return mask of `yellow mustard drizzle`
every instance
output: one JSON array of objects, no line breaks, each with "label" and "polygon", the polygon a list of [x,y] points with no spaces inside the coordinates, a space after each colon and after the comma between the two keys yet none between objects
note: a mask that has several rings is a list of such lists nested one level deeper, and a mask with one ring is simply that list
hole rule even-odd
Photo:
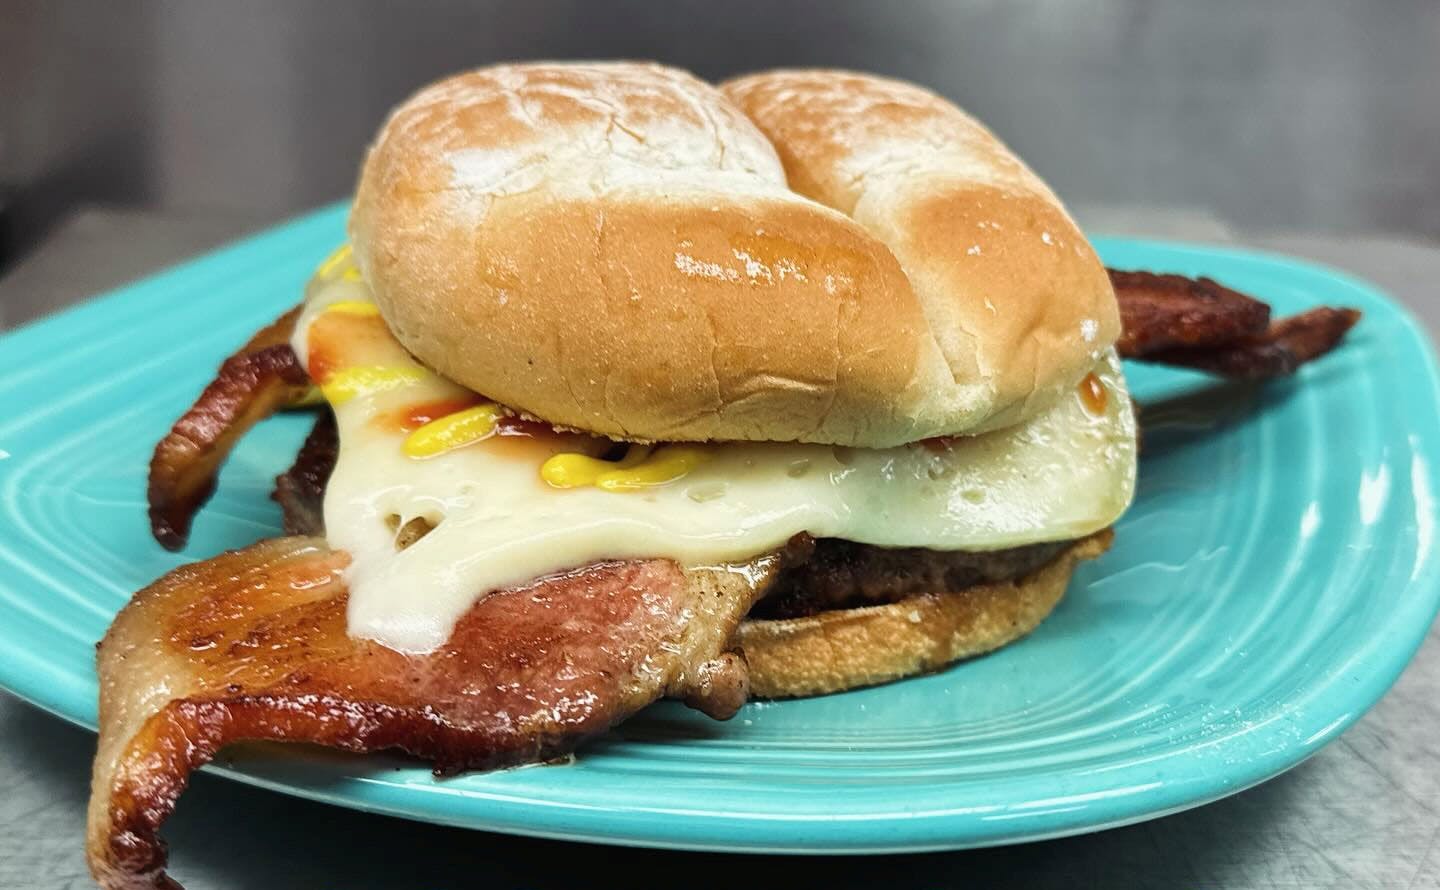
[{"label": "yellow mustard drizzle", "polygon": [[333,252],[317,269],[316,276],[323,280],[332,280],[337,277],[347,281],[361,281],[360,273],[353,263],[352,258],[353,251],[351,245],[344,244]]},{"label": "yellow mustard drizzle", "polygon": [[378,307],[374,303],[357,300],[340,300],[325,306],[324,311],[363,317],[375,317],[379,315]]},{"label": "yellow mustard drizzle", "polygon": [[[551,487],[565,489],[593,486],[605,491],[626,492],[667,484],[682,478],[711,457],[703,447],[688,445],[631,445],[620,461],[607,461],[581,453],[567,452],[553,455],[541,465],[540,475]],[[488,402],[442,416],[410,432],[400,446],[406,456],[417,459],[433,457],[492,437],[505,412],[498,404]],[[417,384],[428,376],[422,368],[384,365],[359,365],[340,368],[327,374],[317,392],[335,407],[361,396]],[[318,267],[316,276],[325,281],[339,276],[351,281],[361,279],[353,264],[351,246],[342,245]],[[378,317],[378,307],[366,300],[339,300],[325,306],[322,311],[362,317]]]},{"label": "yellow mustard drizzle", "polygon": [[[427,375],[423,369],[398,365],[354,365],[336,369],[327,373],[317,389],[313,387],[305,399],[318,401],[321,397],[333,405],[340,405],[362,395],[395,389],[421,382]],[[379,310],[373,303],[365,300],[339,300],[324,306],[321,311],[326,314],[332,313],[362,318],[379,317]],[[349,260],[349,245],[341,248],[322,264],[317,274],[323,277],[333,276],[338,265]]]},{"label": "yellow mustard drizzle", "polygon": [[391,390],[418,383],[426,377],[425,372],[418,368],[389,366],[362,366],[343,367],[327,375],[321,386],[321,390],[327,400],[333,405],[341,405],[360,395]]},{"label": "yellow mustard drizzle", "polygon": [[608,472],[635,467],[649,456],[651,449],[647,446],[631,446],[620,461],[609,461],[577,453],[563,453],[554,455],[541,465],[541,477],[553,488],[575,488],[595,485],[598,478]]},{"label": "yellow mustard drizzle", "polygon": [[446,415],[423,425],[409,434],[402,444],[402,450],[408,456],[414,458],[427,458],[486,439],[495,433],[498,420],[504,415],[496,403],[486,403]]},{"label": "yellow mustard drizzle", "polygon": [[592,485],[606,491],[625,492],[666,484],[682,478],[710,457],[706,450],[698,446],[668,445],[653,449],[633,445],[621,461],[613,462],[573,453],[563,453],[552,456],[541,466],[541,476],[550,486],[558,488],[578,488]]}]

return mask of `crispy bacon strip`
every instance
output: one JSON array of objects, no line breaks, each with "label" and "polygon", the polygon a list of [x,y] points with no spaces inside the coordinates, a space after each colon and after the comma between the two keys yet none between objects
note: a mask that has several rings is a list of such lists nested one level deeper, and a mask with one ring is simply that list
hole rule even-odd
[{"label": "crispy bacon strip", "polygon": [[[780,567],[779,555],[763,556],[737,569],[685,570],[663,560],[604,563],[489,596],[464,615],[446,646],[428,655],[408,655],[346,635],[346,591],[340,574],[348,558],[313,537],[274,539],[175,570],[140,592],[121,612],[99,647],[100,733],[88,819],[87,855],[93,874],[109,890],[179,887],[164,874],[166,850],[156,834],[193,772],[229,743],[241,740],[304,741],[355,751],[400,749],[433,762],[438,773],[503,766],[560,755],[666,694],[687,698],[714,692],[738,708],[726,647],[740,620]],[[715,683],[717,671],[732,685]]]},{"label": "crispy bacon strip", "polygon": [[278,409],[299,402],[309,391],[310,381],[288,342],[300,310],[298,306],[255,335],[240,351],[228,358],[192,407],[175,424],[167,436],[157,445],[150,466],[148,493],[150,525],[155,539],[168,549],[177,551],[185,544],[194,515],[213,492],[218,469],[245,431]]},{"label": "crispy bacon strip", "polygon": [[1109,269],[1121,311],[1122,335],[1116,346],[1122,356],[1142,361],[1190,367],[1230,378],[1256,380],[1286,375],[1337,346],[1361,315],[1356,309],[1321,307],[1271,323],[1269,305],[1207,279]]},{"label": "crispy bacon strip", "polygon": [[1177,275],[1107,269],[1121,310],[1122,334],[1115,346],[1123,357],[1140,358],[1161,350],[1182,347],[1204,347],[1226,343],[1264,332],[1271,318],[1269,305],[1223,286],[1209,278],[1192,279]]},{"label": "crispy bacon strip", "polygon": [[282,525],[286,534],[320,536],[324,534],[323,504],[326,485],[338,458],[338,430],[333,412],[327,408],[321,411],[290,468],[277,476],[271,496],[282,507]]},{"label": "crispy bacon strip", "polygon": [[1211,348],[1188,348],[1165,350],[1147,355],[1144,360],[1193,368],[1234,379],[1257,380],[1292,374],[1299,366],[1331,351],[1360,318],[1360,311],[1346,308],[1319,307],[1275,322],[1262,334]]}]

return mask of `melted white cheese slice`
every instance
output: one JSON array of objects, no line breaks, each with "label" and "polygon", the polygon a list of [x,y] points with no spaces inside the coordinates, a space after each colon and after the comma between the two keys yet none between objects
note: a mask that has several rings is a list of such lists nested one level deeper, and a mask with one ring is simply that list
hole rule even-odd
[{"label": "melted white cheese slice", "polygon": [[[636,491],[553,488],[540,477],[540,465],[555,452],[595,449],[594,440],[577,436],[489,439],[421,460],[401,451],[406,434],[394,421],[414,405],[466,396],[466,391],[418,368],[376,317],[365,317],[368,290],[342,258],[314,282],[293,343],[305,363],[321,378],[343,367],[411,368],[393,388],[365,391],[335,405],[341,445],[323,509],[331,546],[349,551],[349,632],[405,652],[428,652],[445,642],[458,618],[490,591],[524,583],[543,575],[604,559],[664,557],[689,565],[721,564],[774,549],[799,532],[883,546],[986,550],[1080,537],[1113,524],[1132,500],[1136,465],[1136,437],[1132,410],[1114,351],[1101,355],[1094,370],[1105,392],[1103,411],[1076,392],[1022,426],[974,437],[881,450],[780,443],[730,443],[704,446],[709,458],[677,481]],[[396,518],[400,524],[421,516],[436,527],[404,551],[395,546]],[[344,354],[339,362],[313,353],[312,338],[326,338],[329,351]]]}]

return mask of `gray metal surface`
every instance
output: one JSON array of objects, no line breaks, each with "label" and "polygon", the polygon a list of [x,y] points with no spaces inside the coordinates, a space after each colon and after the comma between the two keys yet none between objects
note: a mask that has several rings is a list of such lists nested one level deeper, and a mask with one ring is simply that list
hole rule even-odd
[{"label": "gray metal surface", "polygon": [[[1094,835],[999,849],[899,857],[853,858],[748,857],[620,849],[498,836],[359,814],[199,775],[165,830],[175,852],[175,873],[192,890],[256,888],[335,888],[339,890],[415,890],[480,886],[542,890],[595,886],[716,888],[740,885],[843,888],[879,886],[1076,888],[1342,888],[1360,890],[1440,887],[1440,645],[1435,631],[1395,688],[1370,714],[1310,761],[1264,785],[1200,809]],[[83,824],[93,737],[0,692],[0,888],[90,887],[83,865]],[[0,307],[54,308],[142,271],[141,266],[179,258],[248,227],[233,221],[90,212],[72,220],[28,262],[0,283]],[[1350,240],[1296,235],[1243,238],[1243,242],[1327,262],[1377,282],[1417,310],[1433,333],[1440,329],[1440,249],[1396,240]],[[1202,215],[1164,220],[1130,211],[1099,208],[1080,212],[1093,228],[1218,239],[1225,229]],[[121,244],[144,245],[144,259],[117,261]]]}]

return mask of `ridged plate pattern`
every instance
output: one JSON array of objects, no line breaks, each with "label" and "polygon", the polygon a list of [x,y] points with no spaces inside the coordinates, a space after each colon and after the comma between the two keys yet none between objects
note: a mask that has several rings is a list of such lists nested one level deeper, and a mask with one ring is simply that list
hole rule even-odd
[{"label": "ridged plate pattern", "polygon": [[[617,843],[709,849],[819,852],[915,850],[983,845],[1080,832],[1163,814],[1232,793],[1292,766],[1335,737],[1383,694],[1412,655],[1437,609],[1434,470],[1440,449],[1436,374],[1429,348],[1409,317],[1374,289],[1339,273],[1286,259],[1227,249],[1104,239],[1097,246],[1111,265],[1210,275],[1291,311],[1321,302],[1359,306],[1366,318],[1343,349],[1290,380],[1261,388],[1217,387],[1197,374],[1129,368],[1146,425],[1139,495],[1109,555],[1081,570],[1057,613],[1031,637],[990,657],[896,685],[807,701],[750,704],[731,723],[713,723],[677,705],[661,704],[584,751],[575,764],[438,780],[410,761],[267,746],[236,752],[218,768],[231,777],[343,805],[486,829]],[[231,349],[293,302],[314,265],[343,238],[343,210],[332,207],[0,338],[0,683],[63,718],[94,726],[93,645],[130,592],[171,567],[276,532],[279,513],[268,497],[273,475],[287,465],[308,423],[303,417],[279,417],[256,430],[237,451],[185,554],[167,554],[148,538],[142,498],[149,449]]]}]

